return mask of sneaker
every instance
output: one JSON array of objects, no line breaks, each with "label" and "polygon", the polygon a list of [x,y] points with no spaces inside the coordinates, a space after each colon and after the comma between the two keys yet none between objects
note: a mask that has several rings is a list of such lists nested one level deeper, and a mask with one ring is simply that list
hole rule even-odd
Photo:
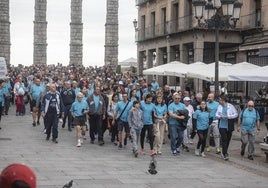
[{"label": "sneaker", "polygon": [[81,142],[79,138],[78,141],[78,142],[76,146],[79,147],[81,147]]},{"label": "sneaker", "polygon": [[141,150],[141,154],[145,155],[145,149],[143,147]]},{"label": "sneaker", "polygon": [[55,139],[52,139],[52,143],[53,141],[56,145],[58,143],[57,139],[53,138]]},{"label": "sneaker", "polygon": [[104,141],[99,141],[98,145],[99,143],[99,146],[103,146],[104,145]]},{"label": "sneaker", "polygon": [[221,153],[221,149],[219,148],[216,149],[216,154],[220,154]]},{"label": "sneaker", "polygon": [[249,155],[248,158],[250,160],[254,160],[252,155]]},{"label": "sneaker", "polygon": [[70,128],[68,128],[68,131],[71,132],[73,130]]},{"label": "sneaker", "polygon": [[34,121],[32,124],[35,128],[36,124]]},{"label": "sneaker", "polygon": [[79,139],[81,144],[83,144],[83,139]]},{"label": "sneaker", "polygon": [[184,151],[189,152],[190,151],[187,145],[186,147],[185,145],[184,150]]},{"label": "sneaker", "polygon": [[177,151],[175,150],[171,153],[175,156],[177,155]]},{"label": "sneaker", "polygon": [[206,156],[204,152],[203,153],[202,151],[201,156],[205,158]]},{"label": "sneaker", "polygon": [[46,137],[46,141],[49,141],[49,137]]},{"label": "sneaker", "polygon": [[212,149],[208,146],[204,149],[208,152],[212,151],[210,150]]},{"label": "sneaker", "polygon": [[46,130],[45,127],[43,131],[44,133],[45,134],[46,134]]},{"label": "sneaker", "polygon": [[37,125],[40,125],[40,123],[41,122],[37,121]]},{"label": "sneaker", "polygon": [[123,148],[122,143],[119,143],[118,149],[121,150]]},{"label": "sneaker", "polygon": [[84,140],[86,140],[86,136],[84,134],[83,139]]},{"label": "sneaker", "polygon": [[198,156],[200,155],[199,149],[195,149],[195,155]]},{"label": "sneaker", "polygon": [[229,158],[228,154],[223,154],[223,158],[224,160],[228,160]]},{"label": "sneaker", "polygon": [[157,151],[157,155],[162,155],[162,152],[161,151]]},{"label": "sneaker", "polygon": [[178,147],[176,150],[177,155],[178,154],[180,154],[180,149]]},{"label": "sneaker", "polygon": [[134,154],[135,158],[139,157],[138,156],[138,151],[136,150],[135,149]]},{"label": "sneaker", "polygon": [[113,142],[114,146],[117,146],[118,145],[117,141],[115,141]]},{"label": "sneaker", "polygon": [[154,149],[150,151],[150,154],[151,156],[156,154],[155,150]]},{"label": "sneaker", "polygon": [[124,146],[128,145],[127,144],[127,138],[125,138],[124,141]]}]

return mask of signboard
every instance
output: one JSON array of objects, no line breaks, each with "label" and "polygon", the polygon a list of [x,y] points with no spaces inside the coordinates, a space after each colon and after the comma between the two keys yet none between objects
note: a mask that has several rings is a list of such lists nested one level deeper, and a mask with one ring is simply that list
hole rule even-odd
[{"label": "signboard", "polygon": [[5,79],[6,78],[7,70],[6,62],[4,57],[0,57],[0,79]]}]

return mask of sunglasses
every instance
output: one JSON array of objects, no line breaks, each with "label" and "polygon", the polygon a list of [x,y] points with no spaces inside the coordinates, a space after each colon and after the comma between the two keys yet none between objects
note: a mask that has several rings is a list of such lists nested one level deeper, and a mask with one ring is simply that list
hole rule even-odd
[{"label": "sunglasses", "polygon": [[254,107],[254,105],[248,105],[248,107]]}]

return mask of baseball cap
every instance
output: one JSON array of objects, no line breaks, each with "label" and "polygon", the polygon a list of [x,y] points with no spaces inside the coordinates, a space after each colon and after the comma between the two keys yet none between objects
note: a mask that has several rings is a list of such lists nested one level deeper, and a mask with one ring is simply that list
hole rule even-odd
[{"label": "baseball cap", "polygon": [[31,188],[36,188],[36,177],[34,173],[28,166],[21,164],[14,163],[6,167],[2,172],[0,176],[0,187],[7,188],[12,188],[12,184],[16,181],[21,181],[25,183]]},{"label": "baseball cap", "polygon": [[192,100],[188,97],[184,97],[183,101],[189,101]]},{"label": "baseball cap", "polygon": [[121,81],[117,82],[121,85],[123,85],[123,81]]}]

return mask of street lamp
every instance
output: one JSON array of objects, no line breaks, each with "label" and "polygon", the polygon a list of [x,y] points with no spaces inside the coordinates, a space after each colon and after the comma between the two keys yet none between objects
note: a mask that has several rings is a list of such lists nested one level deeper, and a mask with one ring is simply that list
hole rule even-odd
[{"label": "street lamp", "polygon": [[[228,28],[235,29],[237,20],[239,20],[242,3],[241,3],[237,0],[207,0],[209,1],[203,0],[193,0],[192,5],[193,3],[194,9],[195,17],[198,21],[198,25],[201,27],[206,27],[209,29],[215,29],[215,76],[214,80],[215,92],[215,96],[219,96],[219,30],[222,29],[226,29]],[[232,21],[233,23],[230,22]]]},{"label": "street lamp", "polygon": [[137,20],[135,18],[133,21],[133,25],[136,32],[138,28],[137,27]]}]

